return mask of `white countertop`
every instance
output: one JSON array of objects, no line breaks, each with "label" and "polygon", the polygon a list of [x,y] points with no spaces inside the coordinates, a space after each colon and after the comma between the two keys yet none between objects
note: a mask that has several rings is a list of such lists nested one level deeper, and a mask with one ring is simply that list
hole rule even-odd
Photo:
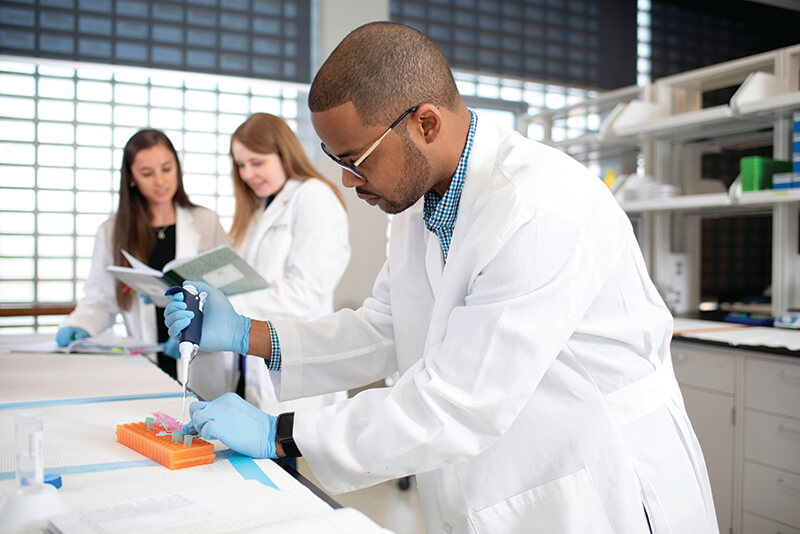
[{"label": "white countertop", "polygon": [[767,347],[792,351],[800,351],[800,331],[796,330],[779,328],[743,325],[732,323],[691,319],[675,318],[673,330],[675,336],[681,336],[685,338],[722,343],[742,347]]}]

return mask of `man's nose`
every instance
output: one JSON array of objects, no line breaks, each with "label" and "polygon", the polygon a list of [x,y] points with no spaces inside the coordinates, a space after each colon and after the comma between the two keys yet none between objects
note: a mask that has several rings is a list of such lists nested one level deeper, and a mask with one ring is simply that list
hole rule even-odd
[{"label": "man's nose", "polygon": [[350,188],[359,186],[364,184],[367,181],[356,175],[350,171],[342,168],[342,178],[341,180],[344,187]]}]

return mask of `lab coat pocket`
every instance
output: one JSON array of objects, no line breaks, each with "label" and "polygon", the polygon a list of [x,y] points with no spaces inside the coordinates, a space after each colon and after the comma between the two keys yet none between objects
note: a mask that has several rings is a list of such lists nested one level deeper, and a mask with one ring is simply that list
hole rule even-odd
[{"label": "lab coat pocket", "polygon": [[588,471],[584,469],[543,485],[523,492],[488,507],[469,514],[469,520],[476,534],[497,533],[524,533],[539,532],[551,534],[613,534],[610,524]]}]

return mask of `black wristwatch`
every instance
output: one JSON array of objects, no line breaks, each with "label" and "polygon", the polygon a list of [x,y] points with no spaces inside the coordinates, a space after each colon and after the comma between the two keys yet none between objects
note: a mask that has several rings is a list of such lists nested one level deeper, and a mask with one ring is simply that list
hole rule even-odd
[{"label": "black wristwatch", "polygon": [[286,412],[288,413],[283,413],[278,416],[276,428],[276,442],[280,443],[283,449],[285,456],[290,457],[298,457],[302,456],[293,439],[293,430],[294,412]]}]

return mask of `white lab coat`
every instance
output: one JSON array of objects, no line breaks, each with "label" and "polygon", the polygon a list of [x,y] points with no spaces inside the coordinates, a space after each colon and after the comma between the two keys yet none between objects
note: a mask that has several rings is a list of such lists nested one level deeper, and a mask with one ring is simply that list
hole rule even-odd
[{"label": "white lab coat", "polygon": [[422,202],[393,218],[389,256],[370,297],[358,311],[342,310],[313,323],[275,322],[283,352],[283,371],[275,380],[282,399],[367,384],[398,370],[401,377],[392,388],[370,389],[340,403],[295,414],[294,438],[317,479],[331,492],[345,492],[415,472],[428,532],[467,533],[627,534],[648,532],[643,503],[656,534],[718,533],[704,459],[688,419],[672,369],[670,355],[672,319],[650,279],[628,219],[601,180],[561,152],[479,121],[467,168],[467,173],[447,263],[443,268],[439,240],[423,226]]},{"label": "white lab coat", "polygon": [[[116,278],[106,269],[114,263],[112,246],[114,214],[99,227],[96,237],[90,271],[84,286],[84,295],[78,302],[74,311],[62,321],[59,328],[70,326],[83,328],[91,335],[96,335],[110,327],[115,323],[117,313],[122,312],[123,319],[128,335],[148,343],[157,343],[157,320],[164,320],[156,316],[154,304],[146,305],[137,297],[133,298],[131,308],[126,311],[120,310],[117,303],[115,289]],[[176,207],[176,258],[192,256],[204,250],[227,243],[227,237],[215,213],[203,207],[189,208]],[[151,352],[148,357],[155,362],[157,356]],[[210,359],[214,354],[203,355]]]},{"label": "white lab coat", "polygon": [[[237,252],[271,284],[267,289],[229,297],[236,311],[254,319],[271,320],[288,318],[310,320],[332,312],[334,291],[346,268],[350,257],[347,214],[333,191],[321,181],[316,179],[305,180],[289,179],[268,207],[259,211],[252,221]],[[245,399],[269,413],[277,413],[326,404],[346,398],[346,392],[328,394],[286,403],[278,403],[263,357],[248,356],[246,362]],[[238,380],[238,367],[233,376]]]}]

